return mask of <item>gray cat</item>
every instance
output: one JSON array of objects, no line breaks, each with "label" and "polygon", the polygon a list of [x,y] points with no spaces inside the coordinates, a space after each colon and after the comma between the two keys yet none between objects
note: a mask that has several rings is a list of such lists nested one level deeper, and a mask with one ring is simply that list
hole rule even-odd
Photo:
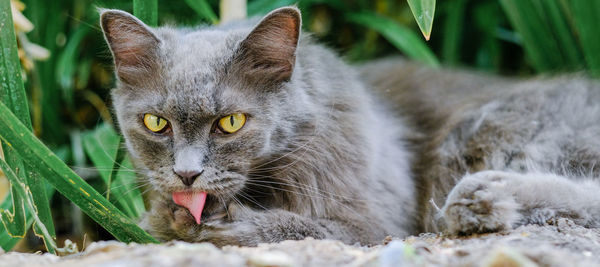
[{"label": "gray cat", "polygon": [[[585,226],[600,227],[600,187],[594,165],[600,158],[600,110],[593,105],[600,97],[600,86],[584,79],[566,78],[544,81],[519,82],[473,74],[430,70],[398,59],[379,62],[360,68],[349,67],[331,52],[300,33],[300,12],[294,6],[274,10],[258,22],[250,21],[193,30],[164,27],[151,29],[130,14],[116,10],[104,10],[101,16],[101,25],[114,57],[118,84],[112,95],[116,113],[129,153],[151,187],[151,208],[140,224],[160,240],[208,241],[218,245],[248,245],[309,237],[335,239],[348,243],[375,244],[388,235],[400,237],[424,231],[446,231],[464,234],[508,229],[524,223],[543,223],[560,216],[570,217]],[[444,207],[437,210],[434,203],[445,203]]]}]

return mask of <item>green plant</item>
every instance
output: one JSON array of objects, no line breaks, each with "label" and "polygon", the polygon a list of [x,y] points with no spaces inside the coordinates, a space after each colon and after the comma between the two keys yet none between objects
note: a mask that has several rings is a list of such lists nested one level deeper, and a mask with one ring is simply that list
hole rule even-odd
[{"label": "green plant", "polygon": [[594,26],[600,11],[600,3],[596,1],[575,0],[547,1],[500,0],[502,6],[515,29],[519,32],[528,57],[535,69],[539,71],[552,71],[561,70],[572,71],[586,68],[597,74],[600,69],[600,56],[598,52],[600,45],[600,39],[597,30]]},{"label": "green plant", "polygon": [[158,20],[158,0],[133,0],[133,5],[134,15],[144,22],[150,26],[157,26]]},{"label": "green plant", "polygon": [[[7,246],[14,245],[13,239],[23,237],[32,220],[36,223],[36,232],[43,238],[48,251],[55,252],[57,248],[55,241],[54,227],[46,194],[45,181],[39,177],[44,177],[48,181],[60,192],[68,198],[118,239],[127,242],[156,242],[152,237],[136,226],[134,222],[115,207],[69,168],[33,135],[29,118],[29,112],[21,75],[21,70],[17,54],[17,49],[11,16],[10,2],[2,0],[0,7],[0,24],[5,25],[0,32],[2,49],[0,60],[2,64],[0,75],[3,81],[1,94],[0,111],[3,115],[0,122],[0,136],[6,161],[0,160],[0,167],[10,181],[12,190],[10,199],[12,206],[12,213],[10,205],[2,205],[7,207],[0,214],[8,236],[0,242]],[[140,209],[138,202],[137,208],[130,211],[132,217],[138,216],[143,209],[143,202]],[[118,184],[123,185],[122,175],[116,174]],[[95,147],[93,143],[88,142],[90,148]],[[5,103],[11,106],[12,110],[7,107]],[[19,114],[19,119],[13,113]],[[121,186],[120,190],[127,189]]]},{"label": "green plant", "polygon": [[377,15],[377,14],[366,12],[362,12],[360,13],[350,13],[348,16],[348,20],[368,27],[378,32],[409,57],[413,59],[427,64],[431,66],[439,66],[439,62],[431,50],[420,40],[418,36],[409,29],[398,24],[392,20]]},{"label": "green plant", "polygon": [[[25,226],[28,221],[36,220],[36,233],[43,237],[46,245],[50,251],[54,252],[53,239],[55,235],[48,199],[46,195],[45,183],[37,172],[23,163],[9,142],[4,141],[1,146],[6,161],[17,171],[12,177],[9,170],[5,170],[6,176],[13,178],[11,184],[20,186],[11,186],[12,205],[7,205],[0,214],[2,222],[5,226],[6,232],[10,237],[24,236],[27,229]],[[0,50],[0,63],[2,82],[2,90],[0,90],[0,100],[10,106],[9,112],[14,112],[20,121],[26,125],[30,132],[32,128],[30,119],[27,100],[21,76],[21,69],[17,52],[17,47],[11,12],[11,6],[9,1],[0,1],[0,25],[5,25],[0,32]],[[23,194],[26,189],[29,193],[28,198]],[[27,204],[28,212],[21,208]]]},{"label": "green plant", "polygon": [[118,239],[125,242],[136,242],[140,243],[157,242],[153,238],[136,225],[133,220],[125,215],[76,174],[55,155],[20,122],[4,104],[0,102],[0,113],[5,115],[0,117],[0,137],[3,143],[14,149],[24,162],[36,170],[58,191],[78,206],[88,215],[101,225]]}]

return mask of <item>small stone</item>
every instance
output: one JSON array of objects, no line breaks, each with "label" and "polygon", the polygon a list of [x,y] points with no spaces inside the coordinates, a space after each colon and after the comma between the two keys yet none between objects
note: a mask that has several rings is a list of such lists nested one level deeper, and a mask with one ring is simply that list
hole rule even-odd
[{"label": "small stone", "polygon": [[398,240],[394,240],[384,247],[379,254],[379,266],[383,267],[402,266],[407,265],[407,257],[414,257],[415,253],[414,249],[410,246],[404,244],[404,242]]},{"label": "small stone", "polygon": [[389,236],[389,235],[385,237],[383,241],[383,245],[387,245],[393,240],[392,236]]},{"label": "small stone", "polygon": [[127,246],[126,244],[116,241],[98,241],[100,242],[95,242],[91,244],[85,249],[84,253],[88,255],[90,255],[98,253],[106,253],[114,251],[119,250],[125,249]]},{"label": "small stone", "polygon": [[534,262],[522,254],[514,250],[507,247],[501,247],[496,249],[490,253],[484,258],[483,263],[484,261],[483,267],[537,267],[538,265]]},{"label": "small stone", "polygon": [[269,252],[262,252],[251,255],[248,259],[248,265],[252,266],[261,267],[273,266],[284,267],[288,267],[295,266],[293,260],[290,256],[285,253],[277,251],[271,251]]}]

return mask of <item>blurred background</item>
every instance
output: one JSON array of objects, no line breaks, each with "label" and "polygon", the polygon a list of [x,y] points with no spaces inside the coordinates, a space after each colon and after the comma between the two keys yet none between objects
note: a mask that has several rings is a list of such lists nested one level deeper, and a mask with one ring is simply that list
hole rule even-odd
[{"label": "blurred background", "polygon": [[[263,15],[277,7],[296,3],[302,11],[304,30],[312,32],[316,38],[339,53],[349,62],[355,64],[378,58],[395,55],[402,55],[435,67],[455,67],[513,76],[530,76],[542,73],[579,72],[597,75],[600,68],[600,35],[594,25],[596,15],[600,13],[600,0],[438,0],[430,40],[425,41],[405,0],[248,0],[247,13],[249,17]],[[109,93],[114,84],[110,54],[99,29],[97,8],[115,8],[133,12],[132,0],[11,0],[19,45],[19,52],[29,98],[34,133],[82,177],[112,201],[111,179],[115,166],[128,166],[127,158],[119,148],[119,138],[112,129],[113,120]],[[75,206],[59,194],[53,194],[51,204],[59,245],[67,238],[82,246],[84,242],[101,239],[111,239],[110,235],[88,218]],[[184,26],[219,23],[219,0],[158,0],[158,24],[172,24]],[[28,251],[43,249],[43,243],[31,233],[18,244],[15,250]],[[122,191],[140,204],[139,189],[135,184],[133,172],[123,172],[122,179],[128,182],[128,190]],[[6,198],[7,181],[0,179],[0,197]],[[143,210],[143,203],[141,208],[131,210],[127,215],[136,218]],[[123,211],[128,205],[116,203]]]}]

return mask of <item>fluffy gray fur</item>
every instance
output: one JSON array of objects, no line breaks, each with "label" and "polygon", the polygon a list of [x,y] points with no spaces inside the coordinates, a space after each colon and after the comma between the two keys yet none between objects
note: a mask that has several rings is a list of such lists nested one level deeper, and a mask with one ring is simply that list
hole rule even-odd
[{"label": "fluffy gray fur", "polygon": [[[217,245],[247,245],[308,237],[338,239],[348,243],[372,244],[380,242],[386,235],[403,236],[421,231],[447,230],[452,233],[470,233],[502,230],[526,223],[544,223],[561,216],[571,217],[585,226],[600,227],[600,199],[595,193],[600,192],[595,165],[600,158],[600,112],[594,104],[600,101],[600,86],[582,78],[564,78],[540,81],[516,81],[463,72],[432,70],[396,59],[372,63],[357,70],[345,64],[331,52],[300,33],[300,13],[295,7],[274,10],[259,22],[248,22],[191,30],[164,27],[152,29],[127,13],[116,10],[103,10],[101,23],[115,60],[115,69],[119,82],[113,93],[114,108],[129,151],[137,168],[146,173],[144,178],[152,186],[151,208],[140,224],[161,240],[209,241]],[[187,210],[174,204],[171,193],[182,190],[201,190],[209,194],[200,226],[196,224]],[[247,113],[248,121],[240,131],[229,135],[214,133],[213,128],[216,120],[230,113]],[[156,114],[170,121],[171,130],[165,134],[154,134],[144,127],[141,119],[144,113]],[[203,171],[191,186],[184,185],[176,170]],[[434,204],[446,203],[439,211]]]},{"label": "fluffy gray fur", "polygon": [[[412,142],[419,147],[413,167],[418,194],[419,231],[446,231],[457,234],[466,234],[505,230],[527,223],[549,223],[560,217],[568,217],[587,227],[600,227],[600,169],[596,166],[600,161],[600,98],[600,84],[579,75],[525,80],[504,79],[480,73],[431,69],[396,59],[377,62],[363,67],[362,78],[390,100],[419,135],[412,136]],[[443,206],[439,211],[437,205]]]}]

